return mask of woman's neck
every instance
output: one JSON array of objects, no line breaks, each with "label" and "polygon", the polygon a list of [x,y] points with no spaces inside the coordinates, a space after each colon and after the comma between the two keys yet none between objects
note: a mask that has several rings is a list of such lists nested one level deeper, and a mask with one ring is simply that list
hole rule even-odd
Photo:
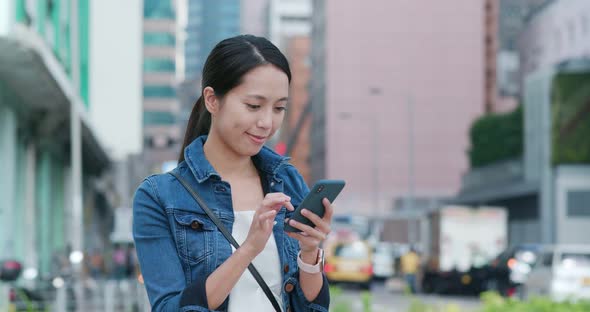
[{"label": "woman's neck", "polygon": [[203,147],[205,156],[210,163],[220,176],[225,179],[236,177],[248,176],[256,173],[256,170],[252,161],[251,157],[238,155],[223,142],[219,137],[212,133],[210,133]]}]

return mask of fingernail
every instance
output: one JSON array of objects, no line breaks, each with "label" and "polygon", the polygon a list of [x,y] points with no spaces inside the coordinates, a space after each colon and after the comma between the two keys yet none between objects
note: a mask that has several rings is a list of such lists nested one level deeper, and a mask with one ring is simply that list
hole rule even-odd
[{"label": "fingernail", "polygon": [[308,210],[306,209],[302,209],[301,211],[302,215],[303,213],[304,215],[308,213]]},{"label": "fingernail", "polygon": [[295,220],[291,220],[288,222],[292,225],[295,225],[297,222]]}]

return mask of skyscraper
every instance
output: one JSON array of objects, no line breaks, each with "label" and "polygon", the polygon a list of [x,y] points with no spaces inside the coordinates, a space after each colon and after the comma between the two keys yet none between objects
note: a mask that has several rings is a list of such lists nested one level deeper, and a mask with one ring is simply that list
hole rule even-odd
[{"label": "skyscraper", "polygon": [[147,164],[152,172],[160,172],[164,163],[177,160],[179,145],[182,139],[182,132],[177,119],[179,111],[179,105],[176,92],[176,54],[177,44],[176,35],[177,31],[176,24],[175,0],[144,0],[143,38],[144,47],[143,52],[143,115],[144,145]]},{"label": "skyscraper", "polygon": [[178,13],[183,14],[183,24],[179,25],[183,34],[181,58],[182,62],[181,70],[183,78],[178,90],[180,103],[179,118],[180,127],[184,130],[194,103],[200,95],[201,75],[206,58],[217,43],[226,38],[239,35],[241,26],[241,4],[239,0],[226,0],[222,1],[210,0],[183,0],[183,11]]}]

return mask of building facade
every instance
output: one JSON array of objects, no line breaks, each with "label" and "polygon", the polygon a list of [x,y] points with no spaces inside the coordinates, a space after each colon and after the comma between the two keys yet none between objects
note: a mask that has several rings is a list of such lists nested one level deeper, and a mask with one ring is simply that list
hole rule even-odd
[{"label": "building facade", "polygon": [[528,16],[527,24],[520,34],[518,42],[518,50],[520,66],[520,83],[523,84],[526,78],[530,73],[556,65],[563,61],[570,59],[590,57],[590,2],[581,0],[571,1],[549,1]]},{"label": "building facade", "polygon": [[182,140],[183,130],[178,121],[180,106],[177,96],[177,65],[176,61],[177,47],[176,0],[144,0],[143,5],[143,137],[144,154],[149,173],[161,172],[164,165],[169,162],[174,162],[178,156],[178,151]]},{"label": "building facade", "polygon": [[[91,114],[101,103],[93,100],[92,93],[104,91],[92,84],[92,34],[90,21],[93,17],[88,0],[72,1],[57,1],[1,1],[0,6],[0,70],[0,158],[6,169],[0,179],[0,195],[3,199],[0,204],[0,254],[3,259],[14,259],[22,262],[24,267],[34,273],[30,278],[49,276],[62,273],[56,271],[55,258],[66,254],[67,250],[82,251],[97,239],[104,243],[104,237],[98,238],[99,230],[109,227],[110,202],[103,200],[109,191],[96,186],[101,176],[110,167],[111,159],[96,130],[103,125]],[[103,217],[104,222],[97,222],[91,216],[96,213]],[[1,296],[0,307],[4,307],[6,296]]]},{"label": "building facade", "polygon": [[484,39],[484,1],[458,1],[451,3],[377,1],[369,7],[361,3],[333,1],[314,1],[313,9],[311,101],[312,105],[311,156],[312,181],[319,178],[343,178],[349,183],[338,200],[339,212],[376,215],[390,215],[396,200],[400,198],[453,196],[459,189],[461,174],[468,169],[466,153],[468,146],[468,132],[472,121],[484,112]]}]

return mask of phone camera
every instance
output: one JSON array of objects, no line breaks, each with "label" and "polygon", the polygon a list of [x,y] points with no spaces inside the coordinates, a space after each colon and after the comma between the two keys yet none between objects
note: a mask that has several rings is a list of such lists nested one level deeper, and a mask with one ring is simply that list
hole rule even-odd
[{"label": "phone camera", "polygon": [[323,185],[320,185],[317,190],[317,193],[319,193],[323,191],[324,187]]}]

